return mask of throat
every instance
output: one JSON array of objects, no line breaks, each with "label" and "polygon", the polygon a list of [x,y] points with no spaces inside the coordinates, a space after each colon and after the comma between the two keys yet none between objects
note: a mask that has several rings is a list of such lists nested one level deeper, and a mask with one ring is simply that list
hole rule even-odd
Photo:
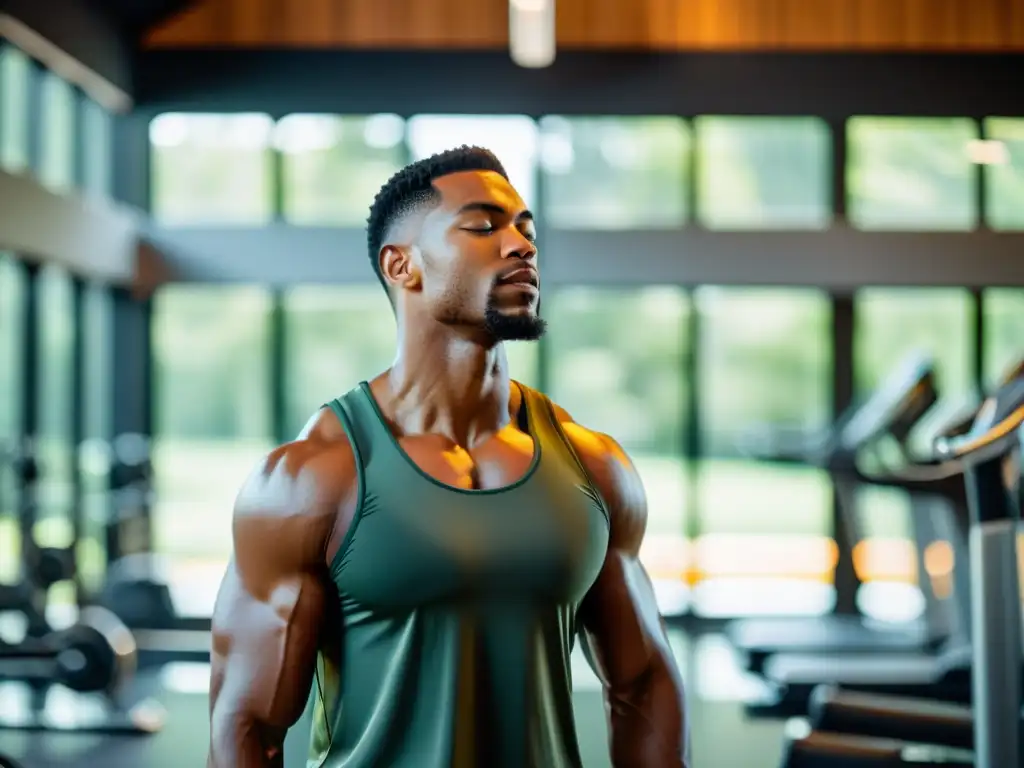
[{"label": "throat", "polygon": [[514,404],[518,405],[518,390],[513,397],[513,387],[507,375],[486,377],[470,386],[455,387],[445,379],[406,380],[397,368],[371,386],[384,414],[388,416],[398,434],[406,436],[435,434],[471,451],[491,439],[510,424]]},{"label": "throat", "polygon": [[442,324],[428,322],[409,325],[400,323],[398,356],[392,368],[372,383],[373,391],[384,411],[403,434],[439,434],[470,448],[497,432],[509,422],[512,387],[505,350],[502,344],[485,345],[461,337]]}]

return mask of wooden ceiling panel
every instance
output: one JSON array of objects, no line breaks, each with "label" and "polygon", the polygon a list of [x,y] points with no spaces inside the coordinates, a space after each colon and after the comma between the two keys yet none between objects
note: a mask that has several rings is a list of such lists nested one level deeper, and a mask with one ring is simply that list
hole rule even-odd
[{"label": "wooden ceiling panel", "polygon": [[[988,51],[1024,49],[1024,3],[1017,0],[556,0],[559,45],[572,49],[723,50],[965,50]],[[507,47],[509,0],[204,0],[151,32],[144,42],[149,48],[165,48],[238,46],[242,47],[483,49]]]}]

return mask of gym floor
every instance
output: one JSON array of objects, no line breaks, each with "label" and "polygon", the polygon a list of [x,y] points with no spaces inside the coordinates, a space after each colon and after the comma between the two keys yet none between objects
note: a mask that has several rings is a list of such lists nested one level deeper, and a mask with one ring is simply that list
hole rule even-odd
[{"label": "gym floor", "polygon": [[[204,665],[173,664],[159,671],[143,673],[137,682],[137,696],[154,695],[167,708],[167,724],[161,732],[151,737],[108,736],[0,731],[0,748],[20,760],[25,768],[80,768],[87,765],[108,768],[192,768],[205,765],[208,731],[207,696],[208,668]],[[673,629],[672,640],[688,686],[694,763],[698,768],[771,768],[778,765],[782,743],[782,722],[750,720],[744,716],[740,702],[746,686],[728,646],[720,637],[709,635],[692,639]],[[603,704],[596,680],[580,657],[574,657],[575,696],[578,732],[586,768],[609,768],[607,751]],[[303,768],[309,712],[289,733],[286,743],[285,768]]]}]

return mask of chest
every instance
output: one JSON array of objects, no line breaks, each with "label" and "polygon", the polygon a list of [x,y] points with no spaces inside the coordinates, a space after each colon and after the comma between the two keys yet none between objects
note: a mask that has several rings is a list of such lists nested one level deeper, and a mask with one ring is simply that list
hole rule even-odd
[{"label": "chest", "polygon": [[398,452],[408,465],[433,483],[459,490],[495,491],[513,486],[530,474],[537,458],[536,443],[530,435],[511,427],[502,430],[485,441],[469,450],[440,435],[420,435],[397,439],[396,446]]},{"label": "chest", "polygon": [[442,446],[417,446],[406,455],[370,456],[365,466],[363,487],[347,550],[337,563],[334,576],[340,592],[354,605],[371,610],[406,610],[430,604],[457,603],[462,600],[531,599],[562,604],[578,602],[586,594],[602,567],[608,544],[608,526],[604,508],[583,473],[557,455],[533,455],[532,443],[515,449],[499,448],[500,456],[477,451],[470,457],[444,451]]}]

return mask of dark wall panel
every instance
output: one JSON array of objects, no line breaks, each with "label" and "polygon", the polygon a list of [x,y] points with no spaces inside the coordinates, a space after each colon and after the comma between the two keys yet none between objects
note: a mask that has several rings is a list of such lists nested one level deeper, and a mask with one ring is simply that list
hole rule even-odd
[{"label": "dark wall panel", "polygon": [[612,114],[709,114],[816,115],[839,121],[856,114],[971,116],[1024,114],[1024,56],[1015,54],[721,53],[564,53],[550,69],[532,70],[516,67],[505,52],[435,52],[239,50],[166,51],[142,53],[138,75],[138,101],[149,111],[173,110],[220,111],[263,111],[281,116],[292,111],[361,114],[377,113]]},{"label": "dark wall panel", "polygon": [[109,108],[120,110],[128,107],[127,98],[133,91],[132,73],[134,41],[119,29],[113,18],[85,0],[0,0],[0,36],[7,36],[17,45],[41,60],[58,74],[84,88],[95,98]]}]

